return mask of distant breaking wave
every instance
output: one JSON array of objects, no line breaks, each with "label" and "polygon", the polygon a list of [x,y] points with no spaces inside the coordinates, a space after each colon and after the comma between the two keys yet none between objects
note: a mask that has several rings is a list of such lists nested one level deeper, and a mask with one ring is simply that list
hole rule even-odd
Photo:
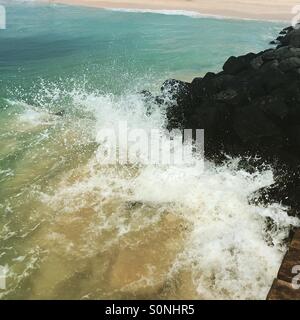
[{"label": "distant breaking wave", "polygon": [[[216,14],[208,13],[207,14],[198,12],[199,11],[187,10],[165,9],[157,9],[135,8],[118,8],[102,7],[104,8],[99,7],[98,9],[103,9],[109,11],[123,12],[132,13],[149,13],[167,15],[182,16],[186,16],[192,18],[210,18],[224,20],[235,20],[258,21],[265,21],[262,19],[246,18],[229,16],[225,16]],[[7,2],[9,3],[13,2],[18,3],[40,3],[47,4],[53,6],[58,6],[56,5],[65,6],[73,6],[71,5],[77,6],[76,2],[73,4],[69,4],[61,3],[56,0],[48,3],[40,0],[3,0],[4,4]],[[283,20],[275,19],[271,19],[270,22],[286,22]],[[84,6],[89,7],[87,4]]]},{"label": "distant breaking wave", "polygon": [[203,14],[199,12],[195,11],[183,10],[169,10],[151,9],[147,9],[127,8],[110,8],[106,7],[105,10],[114,11],[137,13],[151,13],[167,15],[172,15],[187,16],[193,18],[200,18],[207,17],[219,19],[234,19],[231,17],[227,17],[219,15],[209,14]]},{"label": "distant breaking wave", "polygon": [[[236,20],[257,21],[264,21],[263,19],[245,18],[240,17],[226,16],[214,14],[206,14],[195,11],[185,10],[178,10],[156,9],[152,9],[130,8],[112,8],[106,7],[102,9],[104,9],[110,11],[114,11],[132,13],[152,13],[156,14],[169,15],[186,16],[192,18],[210,18],[224,20]],[[283,20],[275,20],[274,21],[273,19],[268,21],[272,22],[283,22]]]}]

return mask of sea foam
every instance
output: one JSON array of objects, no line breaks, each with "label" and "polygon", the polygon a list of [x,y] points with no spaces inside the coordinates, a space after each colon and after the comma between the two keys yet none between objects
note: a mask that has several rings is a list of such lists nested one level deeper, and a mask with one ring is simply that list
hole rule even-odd
[{"label": "sea foam", "polygon": [[[93,155],[88,163],[72,170],[63,175],[59,184],[50,192],[41,194],[40,200],[60,217],[89,209],[98,214],[81,228],[80,243],[64,246],[61,250],[66,255],[81,253],[82,258],[92,257],[98,252],[114,251],[118,243],[137,236],[139,241],[130,245],[138,248],[147,238],[148,228],[157,233],[156,239],[160,239],[159,224],[166,218],[185,222],[188,226],[182,240],[183,249],[174,254],[168,267],[159,274],[141,274],[151,288],[160,278],[172,283],[184,269],[192,273],[192,282],[198,298],[235,299],[264,299],[275,276],[286,248],[284,242],[291,227],[300,225],[298,219],[287,216],[287,208],[279,204],[270,204],[266,206],[249,202],[253,192],[274,183],[272,169],[250,173],[238,167],[239,159],[228,159],[227,163],[219,166],[206,161],[204,174],[197,167],[157,166],[104,166]],[[144,103],[139,94],[127,94],[119,96],[85,93],[72,91],[73,107],[87,111],[93,119],[89,124],[91,140],[95,139],[97,131],[120,120],[127,120],[130,127],[155,127],[165,125],[164,111],[156,108],[152,115],[146,115]],[[137,278],[131,283],[114,282],[114,291],[141,290],[146,283]],[[160,270],[158,263],[153,257],[149,265]],[[266,225],[267,218],[273,220],[273,227],[269,230]],[[141,267],[143,260],[135,260],[136,269]],[[157,256],[164,254],[157,249]]]},{"label": "sea foam", "polygon": [[112,8],[106,7],[105,10],[121,12],[134,13],[149,13],[167,15],[172,15],[185,16],[193,18],[206,18],[227,19],[235,19],[233,18],[220,15],[212,14],[204,14],[196,11],[188,10],[176,10],[150,9],[130,8]]}]

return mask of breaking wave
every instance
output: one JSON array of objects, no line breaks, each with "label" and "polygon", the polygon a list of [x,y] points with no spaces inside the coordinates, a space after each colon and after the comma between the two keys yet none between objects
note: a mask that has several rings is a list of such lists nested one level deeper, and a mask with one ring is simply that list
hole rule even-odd
[{"label": "breaking wave", "polygon": [[[6,100],[6,107],[1,112],[6,125],[0,130],[1,142],[5,136],[5,145],[0,149],[1,167],[0,175],[1,191],[2,228],[1,236],[5,261],[10,266],[9,287],[2,297],[53,298],[124,298],[264,299],[275,276],[286,249],[285,240],[291,227],[300,225],[298,219],[287,216],[287,209],[280,204],[271,203],[266,206],[250,201],[254,192],[273,183],[272,167],[250,173],[240,168],[238,158],[230,159],[220,166],[205,160],[205,171],[201,172],[198,166],[187,167],[134,164],[130,165],[103,165],[96,156],[99,145],[96,139],[98,131],[126,119],[129,128],[165,128],[165,110],[154,106],[150,115],[140,94],[132,93],[113,95],[76,89],[68,91],[46,85],[32,100],[24,99]],[[31,287],[30,293],[23,288]],[[67,290],[74,286],[77,290]]]}]

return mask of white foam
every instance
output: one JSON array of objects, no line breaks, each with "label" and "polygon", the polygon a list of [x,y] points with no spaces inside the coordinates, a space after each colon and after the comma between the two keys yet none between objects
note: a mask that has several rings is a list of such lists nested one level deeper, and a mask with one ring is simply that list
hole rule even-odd
[{"label": "white foam", "polygon": [[193,18],[209,18],[226,19],[226,17],[224,16],[212,14],[203,14],[199,12],[195,11],[183,10],[172,10],[152,9],[148,9],[128,8],[110,8],[106,7],[108,8],[104,8],[105,10],[122,12],[135,13],[150,13],[166,15],[170,15],[185,16]]},{"label": "white foam", "polygon": [[[182,268],[193,269],[194,281],[200,296],[204,298],[225,299],[264,299],[277,272],[284,251],[283,240],[287,237],[290,226],[299,226],[299,220],[288,216],[285,208],[279,204],[266,206],[250,204],[248,200],[253,192],[274,182],[271,169],[261,173],[250,174],[242,170],[237,170],[234,162],[221,167],[216,167],[210,163],[206,163],[206,172],[200,176],[197,171],[188,170],[179,171],[173,168],[166,171],[150,168],[145,169],[135,181],[134,198],[139,201],[149,201],[157,203],[171,203],[178,213],[194,226],[187,240],[184,252],[178,256],[171,271],[172,275]],[[272,231],[265,231],[265,217],[271,218],[276,226]],[[268,244],[267,239],[269,235],[271,239],[272,245]]]},{"label": "white foam", "polygon": [[11,106],[16,107],[17,110],[16,114],[21,125],[26,126],[30,126],[34,127],[35,126],[46,125],[50,124],[51,120],[53,120],[53,118],[50,113],[41,108],[40,109],[30,105],[22,101],[18,101],[6,99],[7,103]]},{"label": "white foam", "polygon": [[[161,219],[163,209],[189,222],[192,227],[186,241],[184,251],[177,256],[169,273],[170,278],[184,267],[192,271],[194,283],[200,297],[222,299],[264,299],[278,270],[283,255],[286,249],[283,243],[291,226],[299,226],[299,219],[288,217],[286,208],[279,204],[264,205],[248,203],[252,193],[273,183],[273,173],[271,169],[260,172],[249,173],[238,168],[238,159],[228,160],[227,164],[219,167],[207,161],[204,175],[196,167],[154,166],[141,166],[138,171],[117,167],[104,168],[92,157],[89,164],[80,170],[83,176],[82,180],[66,185],[67,177],[62,178],[61,186],[56,189],[54,194],[43,194],[43,201],[58,210],[68,212],[91,206],[98,212],[98,225],[90,225],[87,236],[89,240],[85,250],[99,250],[99,247],[93,247],[93,235],[114,230],[114,236],[108,242],[103,242],[103,246],[111,245],[130,232],[148,227]],[[164,124],[164,112],[156,108],[152,116],[146,117],[144,104],[138,95],[131,94],[122,96],[79,94],[73,94],[74,104],[91,111],[95,119],[92,136],[94,140],[97,130],[109,125],[113,125],[119,120],[126,119],[130,127],[152,127]],[[138,202],[158,209],[149,218],[142,208],[131,210],[130,216],[124,206],[129,202]],[[116,209],[108,215],[101,209],[103,203],[118,203]],[[265,218],[271,218],[275,227],[270,230],[266,230]]]},{"label": "white foam", "polygon": [[[208,14],[210,13],[205,14],[197,11],[187,10],[179,10],[171,9],[173,10],[153,9],[131,8],[115,8],[105,7],[104,10],[129,13],[145,13],[156,14],[167,15],[180,16],[184,16],[192,18],[208,18],[215,19],[230,20],[261,21],[265,21],[265,19],[253,18],[238,17],[232,16],[226,16],[215,14]],[[268,21],[273,22],[286,22],[286,20],[274,19],[268,19]]]}]

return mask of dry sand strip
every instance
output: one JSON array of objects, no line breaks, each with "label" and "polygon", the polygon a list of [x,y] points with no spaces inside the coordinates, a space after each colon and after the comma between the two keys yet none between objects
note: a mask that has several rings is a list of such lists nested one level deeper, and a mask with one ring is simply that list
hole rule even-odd
[{"label": "dry sand strip", "polygon": [[[214,15],[227,17],[266,20],[274,20],[291,21],[300,11],[300,0],[108,0],[104,1],[100,0],[39,0],[43,2],[54,3],[59,3],[104,8],[142,9],[161,10],[180,10],[193,11],[207,15]],[[292,12],[293,7],[296,11]],[[299,8],[295,8],[298,4]]]}]

